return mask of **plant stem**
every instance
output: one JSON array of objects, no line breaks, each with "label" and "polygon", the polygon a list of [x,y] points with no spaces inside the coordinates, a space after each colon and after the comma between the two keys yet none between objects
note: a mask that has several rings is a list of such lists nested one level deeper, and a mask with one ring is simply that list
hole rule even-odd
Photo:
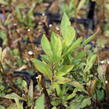
[{"label": "plant stem", "polygon": [[1,68],[0,69],[3,71],[1,71],[3,74],[4,70],[1,60],[0,62],[0,66]]},{"label": "plant stem", "polygon": [[46,107],[47,109],[51,109],[51,106],[50,101],[51,103],[50,98],[46,89],[46,86],[43,75],[42,74],[41,85],[43,89],[43,93],[45,94],[46,102],[47,106]]},{"label": "plant stem", "polygon": [[51,67],[52,75],[52,82],[54,79],[54,65],[52,63]]}]

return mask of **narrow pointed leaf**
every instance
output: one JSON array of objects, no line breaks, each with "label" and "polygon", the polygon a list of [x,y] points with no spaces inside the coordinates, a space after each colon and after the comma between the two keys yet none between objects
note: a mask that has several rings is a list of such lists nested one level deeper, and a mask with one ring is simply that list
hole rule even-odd
[{"label": "narrow pointed leaf", "polygon": [[70,72],[72,70],[73,66],[74,65],[63,65],[57,73],[57,76],[63,76]]},{"label": "narrow pointed leaf", "polygon": [[59,35],[55,33],[52,33],[51,42],[52,49],[53,51],[53,55],[55,55],[55,57],[59,57],[60,58],[61,57],[62,49],[62,44],[61,39]]},{"label": "narrow pointed leaf", "polygon": [[80,48],[78,47],[82,47],[80,45],[82,41],[82,38],[80,38],[76,40],[65,52],[64,56],[68,54],[73,52],[74,50]]},{"label": "narrow pointed leaf", "polygon": [[84,46],[94,39],[96,37],[97,31],[96,33],[92,35],[82,43],[82,46]]},{"label": "narrow pointed leaf", "polygon": [[85,68],[84,71],[84,72],[88,72],[92,67],[96,59],[96,55],[94,55],[92,56],[87,59],[87,63]]},{"label": "narrow pointed leaf", "polygon": [[12,94],[8,94],[4,96],[4,98],[11,99],[13,99],[24,100],[24,99],[15,93],[10,93]]},{"label": "narrow pointed leaf", "polygon": [[72,85],[78,89],[79,91],[83,91],[83,92],[87,93],[87,92],[81,83],[77,82],[78,81],[74,81],[73,80]]},{"label": "narrow pointed leaf", "polygon": [[57,84],[64,84],[71,81],[69,80],[71,79],[60,76],[59,78],[59,76],[55,78],[57,78],[56,82],[57,80]]},{"label": "narrow pointed leaf", "polygon": [[41,44],[42,48],[47,55],[51,56],[52,54],[51,46],[49,41],[45,35],[44,34],[41,40]]},{"label": "narrow pointed leaf", "polygon": [[51,77],[51,73],[49,65],[47,65],[47,64],[40,61],[36,59],[32,58],[31,60],[33,63],[36,69],[40,72],[46,76],[50,79]]},{"label": "narrow pointed leaf", "polygon": [[61,24],[61,33],[63,37],[63,45],[64,47],[68,47],[72,42],[74,40],[75,36],[76,33],[74,29],[71,25],[70,21],[67,15],[64,13]]}]

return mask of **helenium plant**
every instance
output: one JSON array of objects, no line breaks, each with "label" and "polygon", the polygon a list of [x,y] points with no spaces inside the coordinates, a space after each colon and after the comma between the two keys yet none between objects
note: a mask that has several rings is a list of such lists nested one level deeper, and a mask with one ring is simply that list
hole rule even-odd
[{"label": "helenium plant", "polygon": [[[48,86],[45,85],[46,90],[51,100],[51,104],[54,106],[64,105],[66,107],[68,104],[67,100],[73,100],[71,99],[77,97],[77,94],[76,94],[78,91],[83,92],[86,94],[88,94],[83,85],[75,80],[76,79],[72,78],[71,73],[75,68],[77,65],[76,60],[80,59],[79,61],[84,57],[86,56],[86,52],[81,50],[78,54],[78,50],[81,48],[82,48],[90,42],[95,36],[95,34],[89,37],[87,40],[83,41],[82,37],[78,38],[76,37],[76,33],[74,28],[72,27],[68,17],[66,14],[64,14],[61,22],[60,29],[60,34],[55,34],[57,33],[52,32],[50,41],[46,36],[47,35],[43,35],[41,42],[41,44],[42,48],[45,53],[46,54],[41,55],[42,59],[41,61],[37,59],[33,58],[31,60],[36,68],[44,78],[46,78],[50,81]],[[84,61],[85,63],[83,69],[82,69],[84,82],[86,82],[91,78],[89,77],[88,76],[88,72],[89,74],[91,68],[92,68],[94,61],[95,63],[96,55],[94,54],[92,54],[89,58]],[[91,104],[90,103],[90,97],[83,97],[85,96],[79,98],[81,98],[80,102],[83,99],[87,99],[88,102],[81,107],[84,107]],[[77,52],[76,56],[72,55],[76,53]]]}]

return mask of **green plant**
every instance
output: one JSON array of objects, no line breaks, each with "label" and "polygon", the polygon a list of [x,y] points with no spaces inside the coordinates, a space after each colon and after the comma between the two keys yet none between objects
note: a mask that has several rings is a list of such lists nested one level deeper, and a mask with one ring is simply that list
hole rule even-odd
[{"label": "green plant", "polygon": [[[63,16],[60,28],[61,29],[60,31],[62,36],[53,32],[52,33],[50,41],[49,41],[45,35],[43,36],[41,41],[42,49],[44,50],[45,54],[40,56],[42,56],[42,61],[37,60],[39,59],[32,58],[31,60],[33,63],[35,67],[44,77],[44,78],[48,78],[50,82],[47,86],[43,87],[42,82],[41,84],[42,88],[46,89],[49,97],[50,95],[51,103],[53,106],[57,106],[64,105],[66,108],[69,104],[68,101],[73,99],[80,95],[77,94],[77,92],[81,92],[87,94],[82,99],[84,98],[84,103],[85,103],[85,100],[89,100],[86,104],[82,104],[83,105],[79,108],[87,107],[86,106],[91,104],[90,98],[88,95],[88,91],[85,89],[84,84],[87,84],[91,79],[91,69],[95,61],[96,57],[96,55],[91,52],[83,51],[82,52],[83,48],[79,53],[80,48],[82,48],[83,47],[95,37],[95,34],[89,37],[88,39],[83,42],[83,41],[82,37],[78,38],[76,38],[76,34],[74,28],[72,27],[68,17],[65,13],[64,16]],[[72,74],[73,70],[76,74],[76,75],[80,75],[76,80]],[[77,82],[80,77],[82,76],[81,80],[78,81],[80,82]],[[79,69],[79,71],[77,74],[77,70]],[[83,58],[84,56],[84,60],[82,60]],[[75,55],[76,53],[76,57]]]},{"label": "green plant", "polygon": [[10,104],[8,108],[9,109],[16,109],[14,108],[20,109],[24,109],[23,104],[25,101],[27,105],[26,107],[32,108],[34,106],[34,102],[35,98],[33,96],[33,82],[31,81],[29,85],[29,88],[27,88],[27,86],[26,82],[23,82],[22,84],[24,89],[27,89],[25,90],[24,90],[24,94],[22,96],[17,94],[18,93],[14,93],[6,94],[5,96],[1,96],[8,99],[13,100],[16,102],[11,104]]},{"label": "green plant", "polygon": [[19,68],[26,62],[24,62],[22,56],[21,58],[20,53],[18,49],[11,49],[7,47],[7,48],[2,49],[1,47],[0,50],[0,71],[2,72],[6,72],[4,71],[11,69],[20,67]]},{"label": "green plant", "polygon": [[44,97],[45,99],[44,94],[43,94],[35,101],[35,105],[34,109],[44,109],[45,107],[45,101]]},{"label": "green plant", "polygon": [[87,3],[87,1],[85,0],[80,1],[78,0],[74,1],[76,0],[70,0],[69,3],[66,3],[65,0],[63,0],[62,4],[61,2],[62,6],[61,4],[60,9],[61,13],[65,13],[64,12],[70,17],[73,17],[71,16],[76,17],[77,17],[78,14],[82,7],[83,9]]},{"label": "green plant", "polygon": [[70,0],[70,4],[69,2],[68,4],[63,2],[61,6],[60,7],[61,12],[64,13],[64,12],[70,17],[73,15],[75,15],[76,8],[75,5],[75,1],[74,0]]},{"label": "green plant", "polygon": [[25,5],[21,6],[23,5],[18,6],[15,11],[16,12],[17,22],[18,20],[20,24],[28,27],[33,27],[34,25],[34,18],[33,11],[35,7],[35,3],[31,8],[30,10],[29,8],[29,10],[26,14],[22,9],[26,8],[25,7]]}]

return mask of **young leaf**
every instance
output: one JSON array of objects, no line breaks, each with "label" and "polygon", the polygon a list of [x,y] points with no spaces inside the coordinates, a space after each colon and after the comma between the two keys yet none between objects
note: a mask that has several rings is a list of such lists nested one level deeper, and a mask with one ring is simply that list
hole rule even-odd
[{"label": "young leaf", "polygon": [[42,48],[47,55],[52,56],[52,51],[50,43],[45,35],[44,34],[41,40],[41,44]]},{"label": "young leaf", "polygon": [[70,72],[72,70],[73,66],[74,65],[63,65],[57,73],[57,76],[63,76]]},{"label": "young leaf", "polygon": [[63,46],[67,47],[70,46],[73,41],[75,37],[76,33],[73,27],[69,26],[65,27],[66,29],[63,31],[65,32],[64,35],[63,42]]},{"label": "young leaf", "polygon": [[45,109],[45,108],[44,101],[45,103],[44,97],[45,99],[44,94],[42,94],[36,101],[34,109]]},{"label": "young leaf", "polygon": [[80,59],[84,57],[86,53],[85,51],[81,51],[81,53],[80,51],[74,59],[76,60]]},{"label": "young leaf", "polygon": [[54,54],[56,58],[59,57],[60,58],[61,57],[62,49],[62,44],[61,39],[59,35],[53,32],[52,35],[51,40],[51,44],[53,52],[53,56]]},{"label": "young leaf", "polygon": [[97,31],[96,33],[92,35],[82,43],[82,46],[85,46],[87,44],[96,37]]},{"label": "young leaf", "polygon": [[73,52],[74,50],[80,47],[80,43],[82,42],[82,38],[77,39],[68,49],[67,48],[63,55],[65,56],[66,55]]},{"label": "young leaf", "polygon": [[71,44],[75,37],[75,31],[73,27],[72,27],[69,19],[67,15],[64,13],[61,23],[61,28],[60,26],[61,30],[61,33],[63,37],[63,43],[64,47],[67,47]]},{"label": "young leaf", "polygon": [[56,80],[57,84],[64,84],[70,82],[70,79],[65,77],[60,76],[56,76]]},{"label": "young leaf", "polygon": [[47,63],[52,63],[53,62],[53,58],[47,55],[41,55],[42,60]]},{"label": "young leaf", "polygon": [[61,91],[60,85],[56,84],[55,83],[56,92],[58,96],[60,95]]},{"label": "young leaf", "polygon": [[36,59],[32,58],[31,60],[33,63],[36,69],[40,72],[45,75],[50,79],[51,77],[51,73],[49,65],[42,62]]},{"label": "young leaf", "polygon": [[84,72],[88,72],[92,67],[96,59],[96,55],[94,55],[92,56],[87,59],[87,63],[85,68],[84,71]]},{"label": "young leaf", "polygon": [[69,19],[67,15],[66,16],[65,12],[62,18],[61,25],[61,32],[63,36],[64,34],[63,35],[64,32],[64,27],[70,26],[71,24]]},{"label": "young leaf", "polygon": [[80,1],[76,10],[77,14],[79,12],[82,7],[84,7],[84,5],[86,1],[87,0],[84,0]]}]

